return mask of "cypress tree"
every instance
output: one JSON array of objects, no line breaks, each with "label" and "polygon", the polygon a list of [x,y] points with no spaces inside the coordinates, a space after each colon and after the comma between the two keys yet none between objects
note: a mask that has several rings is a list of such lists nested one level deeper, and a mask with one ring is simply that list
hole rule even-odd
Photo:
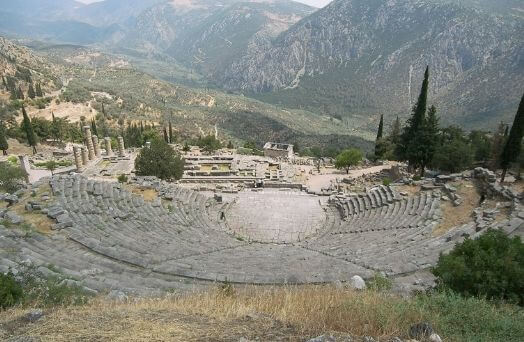
[{"label": "cypress tree", "polygon": [[390,140],[392,144],[396,145],[400,143],[401,131],[401,125],[399,117],[397,116],[392,126],[392,128],[391,132],[389,136],[389,140]]},{"label": "cypress tree", "polygon": [[35,92],[32,84],[29,84],[29,85],[27,93],[27,97],[31,99],[34,99],[35,97]]},{"label": "cypress tree", "polygon": [[504,133],[504,137],[508,137],[509,133],[509,125],[506,125]]},{"label": "cypress tree", "polygon": [[8,88],[7,82],[4,76],[2,76],[2,81],[3,85],[6,90],[10,90]]},{"label": "cypress tree", "polygon": [[144,126],[143,121],[140,121],[140,131],[143,132],[144,130]]},{"label": "cypress tree", "polygon": [[172,143],[174,142],[173,137],[173,135],[172,124],[170,120],[169,125],[169,142]]},{"label": "cypress tree", "polygon": [[166,143],[169,143],[168,139],[168,135],[167,130],[164,126],[163,133],[164,139]]},{"label": "cypress tree", "polygon": [[91,129],[94,135],[97,136],[98,136],[97,125],[96,126],[96,121],[97,120],[93,119],[91,121]]},{"label": "cypress tree", "polygon": [[36,137],[33,129],[31,121],[26,111],[24,106],[22,106],[23,121],[22,123],[24,132],[25,131],[29,146],[33,147],[33,154],[37,154],[37,148],[36,150],[37,142]]},{"label": "cypress tree", "polygon": [[36,96],[39,97],[43,97],[43,95],[40,83],[37,83],[36,86],[36,90],[35,88],[36,94]]},{"label": "cypress tree", "polygon": [[2,150],[4,156],[7,155],[7,151],[9,147],[7,139],[5,133],[5,128],[3,122],[0,122],[0,150]]},{"label": "cypress tree", "polygon": [[17,95],[17,99],[24,100],[25,98],[22,91],[21,87],[19,85]]},{"label": "cypress tree", "polygon": [[516,160],[520,153],[521,149],[522,138],[524,133],[524,95],[523,95],[512,126],[509,135],[501,156],[501,164],[503,171],[501,179],[501,182],[504,182],[507,170],[512,162]]},{"label": "cypress tree", "polygon": [[423,126],[425,121],[427,106],[427,96],[429,84],[429,67],[427,67],[424,76],[424,78],[419,96],[417,102],[412,111],[413,114],[407,122],[407,126],[405,127],[401,136],[401,142],[396,149],[396,153],[400,158],[402,160],[407,160],[411,168],[416,168],[421,166],[421,156],[425,153],[420,149],[423,149],[422,140],[424,139],[423,135]]},{"label": "cypress tree", "polygon": [[105,116],[106,115],[105,110],[104,104],[102,101],[102,112],[104,115]]},{"label": "cypress tree", "polygon": [[422,140],[420,140],[422,145],[420,149],[421,154],[419,158],[420,168],[420,176],[423,177],[426,166],[430,164],[433,159],[435,153],[437,148],[438,138],[439,126],[438,122],[439,120],[436,114],[437,111],[435,106],[431,106],[428,111],[428,115],[423,124],[422,131]]},{"label": "cypress tree", "polygon": [[375,156],[380,159],[382,158],[385,152],[384,147],[385,146],[383,140],[383,124],[384,126],[383,119],[383,115],[381,115],[375,144]]},{"label": "cypress tree", "polygon": [[492,146],[490,159],[489,166],[491,170],[496,171],[500,165],[500,160],[501,154],[505,144],[505,139],[504,134],[506,125],[501,121],[498,126],[497,131],[493,134],[491,146]]}]

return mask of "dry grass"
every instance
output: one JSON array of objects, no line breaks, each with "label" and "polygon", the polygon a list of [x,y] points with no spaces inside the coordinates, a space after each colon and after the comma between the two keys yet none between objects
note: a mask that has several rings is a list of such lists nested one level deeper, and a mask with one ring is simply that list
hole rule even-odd
[{"label": "dry grass", "polygon": [[[358,292],[327,286],[309,286],[305,287],[269,288],[248,288],[234,291],[230,296],[219,290],[172,298],[142,300],[130,303],[109,303],[103,300],[97,300],[86,306],[56,309],[46,315],[46,319],[37,324],[10,328],[12,335],[23,331],[26,335],[41,337],[43,341],[238,341],[242,336],[248,339],[257,338],[263,341],[299,341],[331,331],[358,336],[369,335],[380,337],[405,335],[409,325],[424,318],[420,310],[409,302],[390,295],[373,292]],[[0,324],[5,327],[23,314],[22,310],[16,309],[0,314]]]},{"label": "dry grass", "polygon": [[460,226],[473,220],[472,214],[474,209],[478,207],[480,198],[480,196],[474,183],[470,182],[458,182],[449,184],[457,188],[457,194],[462,197],[463,203],[456,208],[451,201],[441,201],[442,221],[433,231],[433,236],[439,236],[444,234],[454,227]]},{"label": "dry grass", "polygon": [[139,195],[143,197],[145,201],[151,201],[149,202],[155,201],[158,197],[156,190],[139,186],[133,185],[128,184],[127,186],[126,184],[126,190],[130,191],[131,193]]}]

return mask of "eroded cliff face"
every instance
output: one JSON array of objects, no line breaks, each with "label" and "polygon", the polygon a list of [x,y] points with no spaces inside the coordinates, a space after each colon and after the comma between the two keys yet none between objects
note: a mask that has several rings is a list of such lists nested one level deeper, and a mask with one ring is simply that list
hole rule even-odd
[{"label": "eroded cliff face", "polygon": [[276,91],[301,87],[311,87],[312,82],[329,93],[330,79],[335,80],[339,88],[341,79],[349,94],[363,92],[351,90],[355,87],[365,88],[368,97],[359,109],[357,105],[347,109],[359,111],[366,107],[397,112],[409,109],[417,95],[424,68],[430,65],[433,99],[445,111],[454,111],[445,115],[468,117],[475,114],[488,117],[506,104],[513,106],[521,96],[522,88],[517,86],[524,82],[524,20],[517,9],[511,14],[493,14],[479,8],[459,6],[448,2],[421,0],[339,0],[304,19],[271,42],[265,40],[253,41],[248,52],[216,77],[226,88],[252,92]]}]

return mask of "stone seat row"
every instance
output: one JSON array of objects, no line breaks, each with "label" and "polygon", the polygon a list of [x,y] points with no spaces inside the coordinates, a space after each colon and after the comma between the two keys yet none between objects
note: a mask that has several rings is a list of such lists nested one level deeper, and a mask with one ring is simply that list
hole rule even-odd
[{"label": "stone seat row", "polygon": [[343,217],[358,215],[366,211],[388,205],[402,199],[402,197],[388,186],[381,185],[370,189],[366,192],[345,197],[337,197],[335,200],[335,204]]},{"label": "stone seat row", "polygon": [[368,210],[362,215],[355,215],[347,217],[333,233],[351,233],[378,230],[413,228],[420,225],[424,225],[427,220],[433,218],[439,209],[439,200],[423,192],[422,194],[398,201],[393,204]]}]

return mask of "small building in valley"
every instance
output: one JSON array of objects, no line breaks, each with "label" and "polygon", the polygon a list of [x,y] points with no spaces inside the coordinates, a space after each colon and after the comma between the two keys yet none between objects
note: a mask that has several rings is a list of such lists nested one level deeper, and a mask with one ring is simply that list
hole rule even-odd
[{"label": "small building in valley", "polygon": [[294,156],[294,146],[291,144],[275,143],[271,142],[267,142],[264,146],[264,156],[266,157],[277,158],[283,158],[292,159]]}]

